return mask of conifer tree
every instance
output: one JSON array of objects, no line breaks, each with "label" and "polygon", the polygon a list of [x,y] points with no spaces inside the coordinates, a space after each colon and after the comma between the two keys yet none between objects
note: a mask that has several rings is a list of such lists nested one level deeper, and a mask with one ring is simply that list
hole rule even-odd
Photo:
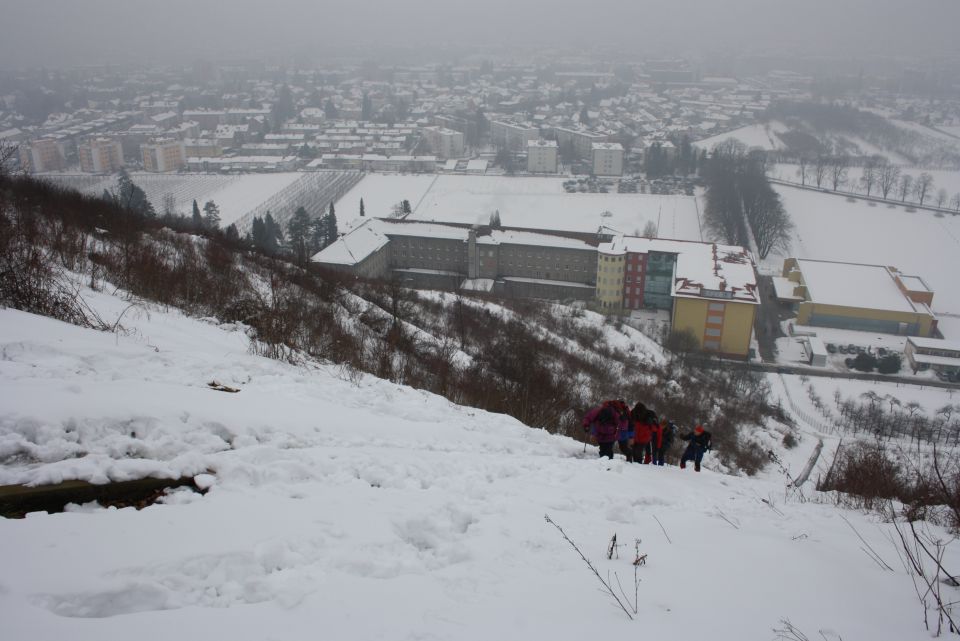
[{"label": "conifer tree", "polygon": [[203,225],[203,221],[202,217],[198,203],[196,199],[194,199],[192,205],[192,221],[193,225],[196,229],[200,229]]},{"label": "conifer tree", "polygon": [[329,206],[329,210],[326,223],[326,244],[330,244],[337,240],[339,234],[338,229],[338,224],[335,212],[334,204],[331,202]]},{"label": "conifer tree", "polygon": [[291,247],[299,261],[305,261],[310,247],[310,232],[311,222],[308,214],[303,206],[297,208],[293,216],[288,223],[287,228],[287,232]]},{"label": "conifer tree", "polygon": [[362,198],[360,200],[360,214],[359,212],[360,217],[364,217],[365,215],[365,211],[364,202]]},{"label": "conifer tree", "polygon": [[213,200],[208,200],[203,207],[203,224],[207,229],[214,230],[219,228],[220,222],[220,214],[219,209]]}]

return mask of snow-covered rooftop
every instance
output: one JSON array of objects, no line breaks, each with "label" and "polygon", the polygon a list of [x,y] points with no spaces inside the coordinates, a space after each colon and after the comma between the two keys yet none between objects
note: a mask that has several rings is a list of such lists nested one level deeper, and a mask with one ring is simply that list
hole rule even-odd
[{"label": "snow-covered rooftop", "polygon": [[908,337],[907,341],[912,343],[917,347],[923,349],[933,349],[960,352],[960,341],[918,337]]},{"label": "snow-covered rooftop", "polygon": [[595,250],[595,247],[581,240],[559,236],[514,230],[493,230],[490,235],[479,236],[477,240],[478,244],[514,244],[573,249]]},{"label": "snow-covered rooftop", "polygon": [[354,229],[349,233],[340,237],[336,241],[313,256],[310,261],[323,264],[352,265],[360,263],[373,253],[386,245],[390,239],[381,231],[380,221],[370,220]]},{"label": "snow-covered rooftop", "polygon": [[618,236],[608,243],[603,243],[597,248],[601,253],[611,255],[630,253],[647,254],[651,252],[675,253],[677,257],[672,295],[676,297],[699,297],[730,299],[759,305],[756,277],[752,261],[744,248],[699,242],[628,236]]},{"label": "snow-covered rooftop", "polygon": [[897,286],[893,272],[884,266],[802,259],[798,259],[798,264],[811,301],[816,304],[830,305],[910,313],[922,311]]}]

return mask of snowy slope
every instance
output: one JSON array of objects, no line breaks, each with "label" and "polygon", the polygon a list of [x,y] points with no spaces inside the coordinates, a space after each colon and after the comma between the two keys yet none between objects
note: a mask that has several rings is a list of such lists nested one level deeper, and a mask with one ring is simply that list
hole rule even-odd
[{"label": "snowy slope", "polygon": [[[351,384],[335,367],[286,364],[249,355],[243,328],[193,320],[174,312],[138,307],[125,312],[122,334],[99,333],[10,310],[0,311],[0,483],[204,473],[212,489],[203,497],[184,490],[143,511],[77,507],[66,513],[0,521],[0,612],[4,640],[103,639],[519,639],[650,638],[770,639],[784,617],[813,638],[822,629],[826,639],[924,639],[922,613],[887,535],[890,528],[856,512],[843,514],[896,571],[883,570],[861,550],[862,542],[833,506],[786,499],[782,476],[754,480],[596,460],[576,442],[522,426],[511,418],[452,405],[442,398],[368,377]],[[638,615],[631,622],[543,515],[548,513],[581,547],[604,577],[615,572],[632,602],[634,539],[650,560],[638,571]],[[106,320],[120,316],[127,303],[102,294],[84,292]],[[613,532],[626,545],[612,561],[603,554]],[[236,395],[206,389],[211,379],[241,389]]]}]

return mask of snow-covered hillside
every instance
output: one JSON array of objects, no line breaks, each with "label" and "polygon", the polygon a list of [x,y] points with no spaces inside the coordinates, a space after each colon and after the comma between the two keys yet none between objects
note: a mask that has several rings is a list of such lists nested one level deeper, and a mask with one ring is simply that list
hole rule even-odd
[{"label": "snow-covered hillside", "polygon": [[[44,483],[72,477],[102,481],[196,473],[211,490],[204,496],[182,489],[143,511],[77,506],[64,513],[0,521],[0,614],[4,640],[120,639],[520,639],[649,638],[773,639],[784,618],[814,639],[927,639],[921,608],[889,537],[891,528],[869,516],[798,499],[775,470],[764,479],[743,479],[710,472],[712,453],[703,473],[598,460],[578,442],[525,427],[511,418],[456,406],[442,398],[374,379],[347,380],[336,367],[287,364],[250,355],[244,328],[194,320],[159,308],[135,307],[124,312],[122,334],[98,332],[11,310],[0,310],[0,483]],[[546,513],[570,536],[627,603],[637,600],[635,620],[629,620],[557,530],[543,519]],[[84,292],[105,320],[117,319],[128,304],[103,293]],[[607,543],[615,532],[623,545],[617,558],[606,559]],[[860,536],[894,569],[884,569],[866,554]],[[232,395],[207,388],[211,380],[241,389]],[[634,578],[634,545],[648,558]],[[807,439],[796,452],[800,460],[814,447]]]}]

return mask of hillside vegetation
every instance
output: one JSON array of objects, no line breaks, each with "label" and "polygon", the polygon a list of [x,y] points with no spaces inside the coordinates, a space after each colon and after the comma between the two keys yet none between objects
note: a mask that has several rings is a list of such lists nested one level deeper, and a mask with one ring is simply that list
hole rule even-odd
[{"label": "hillside vegetation", "polygon": [[249,337],[251,352],[292,362],[312,360],[337,364],[348,379],[362,372],[443,395],[453,402],[511,415],[530,426],[582,438],[578,418],[589,406],[609,396],[642,401],[686,427],[699,418],[712,426],[722,467],[751,474],[766,464],[767,453],[751,435],[780,411],[768,403],[766,383],[754,373],[690,365],[684,353],[670,354],[638,330],[579,308],[534,301],[498,301],[448,292],[417,292],[396,282],[359,280],[295,261],[289,253],[267,255],[239,240],[211,230],[193,228],[187,219],[135,214],[112,202],[67,191],[25,177],[5,178],[0,195],[0,304],[106,330],[123,332],[122,317],[114,327],[105,323],[84,303],[81,288],[121,290],[132,305],[158,305],[180,309],[189,315],[242,324]]}]

